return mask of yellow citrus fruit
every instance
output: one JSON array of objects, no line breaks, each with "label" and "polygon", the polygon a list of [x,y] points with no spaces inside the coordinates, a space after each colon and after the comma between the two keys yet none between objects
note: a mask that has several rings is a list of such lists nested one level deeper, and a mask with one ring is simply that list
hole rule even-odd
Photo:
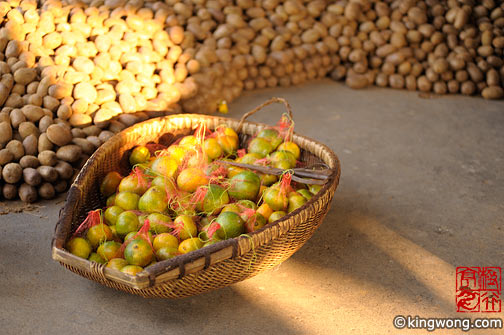
[{"label": "yellow citrus fruit", "polygon": [[218,158],[223,155],[223,151],[217,140],[214,138],[209,138],[204,141],[203,148],[204,151],[209,158],[213,160]]},{"label": "yellow citrus fruit", "polygon": [[175,226],[181,226],[183,227],[181,231],[180,232],[179,239],[184,240],[197,236],[197,228],[193,220],[190,216],[186,215],[180,215],[174,220]]},{"label": "yellow citrus fruit", "polygon": [[264,203],[257,209],[257,213],[261,214],[266,220],[268,219],[273,212],[273,211],[269,206],[268,204]]},{"label": "yellow citrus fruit", "polygon": [[98,224],[88,229],[86,236],[86,237],[93,248],[98,248],[99,244],[109,240],[113,240],[113,234],[109,226],[108,226],[104,224]]},{"label": "yellow citrus fruit", "polygon": [[116,256],[121,246],[121,244],[117,242],[113,241],[108,241],[103,243],[98,247],[97,252],[99,256],[107,261],[117,257]]},{"label": "yellow citrus fruit", "polygon": [[277,149],[277,150],[282,151],[282,150],[291,152],[294,156],[296,160],[299,160],[300,156],[300,149],[298,145],[296,143],[287,141],[289,142],[283,142]]},{"label": "yellow citrus fruit", "polygon": [[139,266],[133,265],[125,265],[120,271],[127,274],[134,276],[138,273],[143,271],[143,268]]},{"label": "yellow citrus fruit", "polygon": [[179,176],[177,178],[177,184],[180,189],[187,192],[193,192],[200,186],[206,185],[209,181],[203,170],[193,167],[189,167],[180,172]]},{"label": "yellow citrus fruit", "polygon": [[111,259],[107,264],[107,267],[110,268],[116,269],[117,270],[121,270],[123,267],[128,265],[128,263],[125,259],[121,258],[113,258],[115,259]]},{"label": "yellow citrus fruit", "polygon": [[70,240],[67,244],[67,249],[73,254],[79,257],[86,259],[88,258],[92,250],[92,248],[90,244],[86,239],[79,237],[75,237]]},{"label": "yellow citrus fruit", "polygon": [[157,235],[154,239],[153,246],[156,251],[160,249],[165,247],[178,248],[179,244],[178,239],[174,236],[168,233],[164,233]]},{"label": "yellow citrus fruit", "polygon": [[185,240],[181,242],[178,248],[178,251],[183,254],[185,254],[191,251],[199,249],[203,247],[203,243],[198,237],[194,237]]}]

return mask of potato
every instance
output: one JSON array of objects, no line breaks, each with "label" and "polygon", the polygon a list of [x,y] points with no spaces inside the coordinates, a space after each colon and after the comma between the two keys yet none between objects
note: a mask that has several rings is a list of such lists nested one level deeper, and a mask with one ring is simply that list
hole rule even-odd
[{"label": "potato", "polygon": [[58,162],[54,167],[58,173],[60,179],[66,179],[64,180],[71,178],[74,172],[72,166],[68,163],[64,161],[58,161]]},{"label": "potato", "polygon": [[8,200],[14,200],[18,195],[18,190],[16,185],[10,184],[4,184],[2,190],[3,197]]},{"label": "potato", "polygon": [[18,193],[19,197],[23,202],[27,203],[31,203],[35,202],[38,198],[38,193],[35,187],[31,186],[27,184],[23,183],[19,188]]},{"label": "potato", "polygon": [[38,154],[38,159],[41,165],[49,166],[53,166],[57,164],[58,160],[57,161],[56,153],[50,150],[46,150],[41,152]]},{"label": "potato", "polygon": [[10,121],[13,128],[17,129],[18,127],[21,123],[26,121],[26,118],[21,110],[22,109],[13,109],[10,114]]},{"label": "potato", "polygon": [[37,171],[45,181],[51,182],[55,182],[58,178],[58,176],[59,176],[57,171],[54,167],[42,165],[36,168]]},{"label": "potato", "polygon": [[45,115],[45,116],[40,119],[39,124],[39,129],[41,133],[42,133],[46,132],[50,125],[51,126],[53,124],[53,120],[52,116]]},{"label": "potato", "polygon": [[4,144],[8,142],[12,139],[12,129],[10,123],[7,121],[3,121],[1,122],[0,123],[0,145]]},{"label": "potato", "polygon": [[26,155],[22,157],[19,162],[21,166],[23,169],[28,168],[35,168],[39,166],[40,164],[40,163],[37,157],[30,155]]},{"label": "potato", "polygon": [[90,155],[95,151],[96,147],[95,145],[86,139],[82,138],[74,138],[72,141],[72,142],[80,147],[84,153]]},{"label": "potato", "polygon": [[54,184],[54,190],[58,193],[60,193],[65,192],[68,186],[68,185],[67,181],[63,180],[59,180],[55,183]]},{"label": "potato", "polygon": [[33,135],[28,135],[22,142],[24,150],[25,155],[35,155],[38,153],[39,143],[36,136],[32,134]]},{"label": "potato", "polygon": [[7,149],[13,154],[14,160],[18,161],[18,160],[25,155],[23,144],[20,141],[16,140],[12,140],[6,145],[6,149]]},{"label": "potato", "polygon": [[17,183],[21,178],[22,176],[22,170],[21,166],[17,163],[7,163],[3,168],[2,173],[2,177],[5,182],[13,184]]},{"label": "potato", "polygon": [[48,150],[52,150],[54,146],[53,144],[48,138],[46,133],[42,133],[39,137],[38,139],[38,143],[37,148],[38,148],[38,152],[42,152]]},{"label": "potato", "polygon": [[40,184],[42,181],[42,177],[38,171],[36,169],[28,167],[28,168],[23,169],[23,179],[25,183],[32,186],[36,186]]},{"label": "potato", "polygon": [[59,146],[63,146],[71,142],[72,138],[72,135],[70,129],[60,124],[53,124],[48,127],[46,133],[49,140],[54,144]]},{"label": "potato", "polygon": [[14,160],[14,155],[9,149],[5,148],[4,149],[0,149],[0,166],[7,165],[5,164],[9,163]]},{"label": "potato", "polygon": [[51,199],[55,197],[56,193],[55,189],[52,184],[46,182],[39,186],[38,191],[38,195],[43,199]]},{"label": "potato", "polygon": [[37,139],[40,134],[38,127],[36,127],[34,123],[26,121],[21,123],[18,128],[18,131],[22,139],[24,139],[30,135],[34,135]]},{"label": "potato", "polygon": [[41,107],[32,105],[24,105],[21,110],[27,120],[32,122],[33,123],[34,123],[40,120],[44,115],[43,109]]},{"label": "potato", "polygon": [[59,148],[56,153],[57,158],[64,161],[72,163],[78,161],[82,153],[82,149],[79,146],[75,145],[66,145],[64,146]]}]

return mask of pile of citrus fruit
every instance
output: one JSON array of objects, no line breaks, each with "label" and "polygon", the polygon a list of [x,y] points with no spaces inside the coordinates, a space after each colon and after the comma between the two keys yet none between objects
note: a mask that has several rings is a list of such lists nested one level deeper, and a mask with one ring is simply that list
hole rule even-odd
[{"label": "pile of citrus fruit", "polygon": [[[147,266],[203,247],[258,230],[267,224],[272,223],[305,204],[321,187],[316,185],[308,185],[292,182],[289,170],[297,167],[301,149],[292,140],[293,122],[284,114],[277,126],[261,130],[247,143],[246,148],[239,148],[239,137],[232,128],[222,125],[211,131],[202,126],[196,127],[194,134],[183,137],[168,147],[157,144],[134,147],[130,154],[131,173],[125,177],[114,171],[106,175],[99,190],[107,199],[105,208],[92,210],[67,243],[67,249],[77,256],[101,263],[131,275],[141,272]],[[245,168],[228,165],[226,161],[275,167],[286,171],[281,175],[263,174]]]}]

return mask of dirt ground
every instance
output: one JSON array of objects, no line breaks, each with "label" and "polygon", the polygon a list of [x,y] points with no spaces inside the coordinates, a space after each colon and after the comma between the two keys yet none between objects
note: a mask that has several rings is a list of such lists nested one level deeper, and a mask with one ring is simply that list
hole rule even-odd
[{"label": "dirt ground", "polygon": [[[244,95],[230,105],[230,117],[237,117],[272,96],[286,97],[293,107],[297,132],[325,143],[339,156],[342,166],[341,180],[330,211],[322,225],[304,247],[277,268],[230,287],[182,300],[145,299],[109,289],[71,273],[52,260],[50,247],[53,230],[65,197],[37,204],[28,212],[5,214],[5,202],[0,206],[0,269],[0,322],[3,334],[209,334],[428,334],[427,330],[397,330],[392,323],[396,315],[428,317],[503,317],[502,313],[455,313],[456,268],[460,266],[504,266],[504,102],[457,96],[421,96],[417,93],[377,88],[355,91],[327,79],[295,88],[262,90]],[[255,121],[273,124],[278,120],[281,108],[274,107],[251,118]],[[470,330],[467,334],[504,334],[503,330]],[[463,334],[460,328],[431,332],[440,335]]]}]

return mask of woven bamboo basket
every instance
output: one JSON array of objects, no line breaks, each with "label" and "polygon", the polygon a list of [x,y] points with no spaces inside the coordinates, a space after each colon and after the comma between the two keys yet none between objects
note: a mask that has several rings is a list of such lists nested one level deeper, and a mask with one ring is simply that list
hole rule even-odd
[{"label": "woven bamboo basket", "polygon": [[194,127],[199,124],[205,124],[210,129],[214,129],[219,125],[226,124],[238,132],[242,146],[252,136],[268,125],[244,121],[247,117],[256,112],[264,106],[273,102],[283,102],[291,113],[287,102],[279,98],[274,98],[243,116],[242,120],[213,116],[190,114],[178,114],[142,122],[122,131],[102,145],[91,157],[82,169],[69,190],[64,208],[56,225],[52,245],[52,257],[66,268],[84,277],[109,287],[146,297],[180,298],[194,295],[233,284],[256,275],[279,264],[284,261],[305,244],[322,222],[329,208],[340,178],[340,165],[337,157],[327,146],[306,137],[294,134],[293,140],[302,149],[301,160],[308,163],[323,163],[331,169],[330,178],[318,193],[306,204],[277,221],[245,236],[226,240],[172,259],[156,263],[135,276],[128,275],[95,262],[91,262],[73,255],[65,249],[65,244],[90,210],[104,207],[106,199],[101,196],[99,189],[102,180],[109,171],[118,171],[126,175],[130,166],[127,161],[130,152],[135,146],[150,143],[160,143],[167,145],[192,132]]}]

